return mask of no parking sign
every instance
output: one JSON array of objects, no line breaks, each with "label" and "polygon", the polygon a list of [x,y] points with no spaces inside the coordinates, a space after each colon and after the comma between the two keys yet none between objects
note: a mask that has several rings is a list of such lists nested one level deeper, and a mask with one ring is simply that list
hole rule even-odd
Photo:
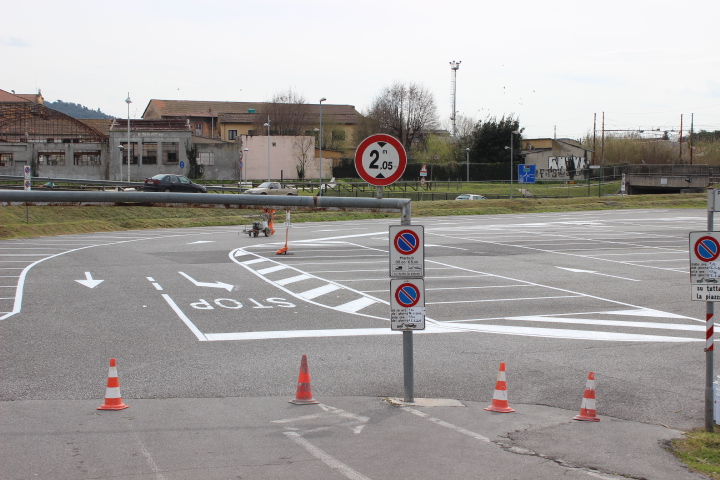
[{"label": "no parking sign", "polygon": [[27,164],[24,168],[24,190],[27,191],[31,190],[31,167]]},{"label": "no parking sign", "polygon": [[391,330],[425,330],[425,312],[424,279],[391,280]]},{"label": "no parking sign", "polygon": [[720,301],[720,232],[690,232],[690,258],[691,296],[692,300],[713,302]]},{"label": "no parking sign", "polygon": [[424,277],[424,227],[421,225],[396,225],[389,227],[390,250],[390,276],[395,278],[404,277]]}]

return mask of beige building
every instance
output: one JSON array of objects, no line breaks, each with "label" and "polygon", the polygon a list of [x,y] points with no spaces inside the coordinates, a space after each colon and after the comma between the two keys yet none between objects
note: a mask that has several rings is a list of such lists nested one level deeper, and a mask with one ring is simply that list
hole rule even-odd
[{"label": "beige building", "polygon": [[[189,120],[193,136],[212,138],[232,142],[240,141],[242,136],[256,136],[267,135],[267,128],[263,126],[270,120],[270,135],[313,135],[319,139],[318,131],[320,124],[320,104],[294,105],[252,102],[193,101],[153,99],[148,104],[143,114],[143,119],[180,119]],[[357,138],[358,124],[362,117],[353,105],[322,104],[323,150],[342,152],[354,150],[360,139]]]},{"label": "beige building", "polygon": [[583,147],[580,143],[574,140],[568,139],[536,138],[538,139],[522,139],[522,155],[524,156],[526,165],[536,165],[536,181],[570,181],[580,178],[586,178],[587,171],[592,163],[592,151]]}]

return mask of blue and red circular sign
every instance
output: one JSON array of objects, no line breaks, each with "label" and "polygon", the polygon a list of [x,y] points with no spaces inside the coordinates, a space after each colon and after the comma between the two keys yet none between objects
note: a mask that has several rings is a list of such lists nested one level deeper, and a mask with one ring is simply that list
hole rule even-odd
[{"label": "blue and red circular sign", "polygon": [[402,230],[394,237],[394,244],[395,248],[400,254],[407,255],[411,255],[417,251],[421,243],[418,234],[411,230]]},{"label": "blue and red circular sign", "polygon": [[415,306],[420,300],[420,291],[417,286],[411,283],[404,283],[397,288],[395,292],[395,298],[398,303],[401,307],[408,308]]},{"label": "blue and red circular sign", "polygon": [[717,259],[720,255],[720,245],[716,239],[708,235],[697,240],[694,247],[695,254],[699,260],[706,262],[711,262]]}]

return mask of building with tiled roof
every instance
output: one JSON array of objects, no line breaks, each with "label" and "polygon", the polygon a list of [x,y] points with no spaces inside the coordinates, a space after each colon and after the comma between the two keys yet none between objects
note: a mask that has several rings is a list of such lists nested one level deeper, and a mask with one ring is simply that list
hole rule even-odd
[{"label": "building with tiled roof", "polygon": [[[270,116],[271,135],[287,135],[286,129],[278,127],[283,123],[285,112],[292,112],[294,124],[292,129],[295,135],[311,134],[315,136],[320,124],[320,104],[297,105],[262,102],[194,101],[184,100],[168,100],[152,99],[148,104],[143,114],[143,119],[185,119],[189,121],[194,136],[216,138],[226,141],[238,141],[242,135],[255,136],[263,135],[268,132],[263,126]],[[322,104],[323,148],[331,150],[343,150],[354,149],[358,142],[357,128],[362,116],[353,105]]]}]

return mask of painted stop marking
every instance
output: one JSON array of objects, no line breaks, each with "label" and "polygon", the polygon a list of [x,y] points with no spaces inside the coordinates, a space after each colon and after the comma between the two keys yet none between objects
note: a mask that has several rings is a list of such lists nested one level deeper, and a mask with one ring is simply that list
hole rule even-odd
[{"label": "painted stop marking", "polygon": [[394,243],[395,247],[398,252],[404,255],[410,255],[416,252],[420,245],[420,240],[418,236],[414,231],[408,230],[402,230],[395,236]]},{"label": "painted stop marking", "polygon": [[695,254],[700,261],[709,262],[716,260],[720,255],[720,245],[716,239],[712,237],[706,236],[697,240],[694,247]]},{"label": "painted stop marking", "polygon": [[399,305],[403,307],[408,308],[415,306],[419,302],[420,298],[420,292],[418,288],[413,284],[409,283],[405,283],[399,286],[395,293],[395,298]]}]

